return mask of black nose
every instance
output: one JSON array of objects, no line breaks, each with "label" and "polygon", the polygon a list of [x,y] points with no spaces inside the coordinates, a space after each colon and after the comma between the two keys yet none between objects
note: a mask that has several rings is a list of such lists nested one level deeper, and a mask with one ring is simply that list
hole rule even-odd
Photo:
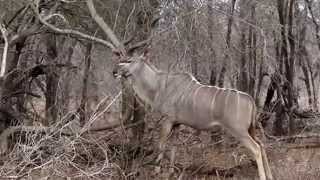
[{"label": "black nose", "polygon": [[112,73],[115,78],[117,75],[117,70],[114,69]]}]

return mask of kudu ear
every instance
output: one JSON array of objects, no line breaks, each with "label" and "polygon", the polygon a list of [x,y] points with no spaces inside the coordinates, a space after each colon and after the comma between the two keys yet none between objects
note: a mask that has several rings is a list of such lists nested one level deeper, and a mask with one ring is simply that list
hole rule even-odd
[{"label": "kudu ear", "polygon": [[113,54],[112,58],[113,60],[118,61],[120,62],[123,56],[121,52],[118,50],[112,50],[112,56]]},{"label": "kudu ear", "polygon": [[116,56],[120,57],[121,55],[120,51],[116,50],[112,50],[112,53]]}]

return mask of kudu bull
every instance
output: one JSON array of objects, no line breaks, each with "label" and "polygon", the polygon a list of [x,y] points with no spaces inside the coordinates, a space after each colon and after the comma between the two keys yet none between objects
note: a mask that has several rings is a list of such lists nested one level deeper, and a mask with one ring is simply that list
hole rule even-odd
[{"label": "kudu bull", "polygon": [[116,77],[123,77],[130,81],[135,92],[139,99],[150,105],[154,109],[171,117],[163,122],[160,134],[159,148],[160,152],[158,160],[162,159],[165,146],[165,142],[169,137],[171,130],[174,125],[181,124],[189,126],[199,130],[209,130],[217,125],[221,125],[226,129],[246,147],[252,152],[257,163],[260,180],[265,180],[267,176],[269,179],[273,179],[265,152],[260,142],[254,135],[256,112],[256,107],[253,98],[246,93],[231,89],[226,89],[213,86],[202,85],[191,75],[187,73],[166,73],[159,70],[145,60],[145,56],[134,56],[128,60],[123,61],[116,65],[113,72]]}]

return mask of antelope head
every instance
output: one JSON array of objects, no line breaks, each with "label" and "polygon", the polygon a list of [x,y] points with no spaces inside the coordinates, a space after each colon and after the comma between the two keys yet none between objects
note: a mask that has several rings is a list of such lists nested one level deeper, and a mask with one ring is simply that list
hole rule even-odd
[{"label": "antelope head", "polygon": [[130,76],[135,75],[136,75],[144,68],[145,64],[144,64],[146,59],[145,55],[140,55],[142,56],[135,56],[125,59],[127,60],[121,60],[118,64],[117,63],[113,69],[113,76],[118,79],[119,78],[124,77],[122,78],[128,79]]}]

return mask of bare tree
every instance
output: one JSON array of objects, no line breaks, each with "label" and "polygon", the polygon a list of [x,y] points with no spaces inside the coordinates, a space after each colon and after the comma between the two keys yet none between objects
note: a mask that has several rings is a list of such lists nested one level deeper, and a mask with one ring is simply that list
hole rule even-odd
[{"label": "bare tree", "polygon": [[210,45],[209,43],[210,54],[209,57],[210,61],[212,61],[212,64],[210,68],[210,74],[209,83],[212,85],[216,85],[217,77],[217,69],[219,68],[216,68],[216,52],[213,46],[213,40],[214,42],[213,33],[213,29],[214,23],[213,16],[214,18],[213,9],[213,2],[212,0],[208,0],[207,3],[207,9],[208,13],[207,18],[207,26]]},{"label": "bare tree", "polygon": [[233,17],[235,8],[236,0],[231,0],[231,4],[230,9],[228,16],[227,34],[226,35],[226,45],[227,53],[225,53],[225,54],[221,70],[219,74],[218,85],[218,86],[222,87],[224,85],[224,81],[226,70],[227,61],[229,60],[229,56],[230,56],[228,51],[230,50],[231,46],[230,41],[231,43],[231,35],[232,31]]},{"label": "bare tree", "polygon": [[53,34],[48,34],[45,38],[46,42],[46,46],[48,57],[48,63],[52,65],[48,70],[46,77],[46,117],[44,122],[42,123],[46,126],[48,126],[54,124],[57,120],[58,116],[57,97],[58,88],[59,74],[54,66],[54,65],[59,63],[58,58],[57,37]]},{"label": "bare tree", "polygon": [[84,126],[87,121],[87,117],[89,113],[88,110],[88,88],[89,78],[91,63],[91,54],[93,46],[92,43],[89,43],[85,45],[85,57],[84,55],[85,61],[85,65],[83,77],[83,84],[82,93],[79,110],[80,114],[80,126]]}]

